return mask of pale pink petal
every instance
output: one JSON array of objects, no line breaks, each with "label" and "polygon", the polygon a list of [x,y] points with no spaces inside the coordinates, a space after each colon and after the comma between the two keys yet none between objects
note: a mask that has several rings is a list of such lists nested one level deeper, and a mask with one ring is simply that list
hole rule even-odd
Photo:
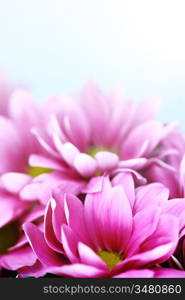
[{"label": "pale pink petal", "polygon": [[13,172],[7,172],[9,173],[4,173],[1,178],[3,184],[6,190],[10,192],[11,193],[15,193],[15,194],[20,192],[22,188],[26,185],[31,181],[31,177],[30,176],[23,173]]},{"label": "pale pink petal", "polygon": [[113,169],[118,165],[119,159],[118,155],[115,154],[107,151],[99,151],[95,156],[95,158],[97,162],[98,166],[98,170],[102,171],[100,172],[109,171]]},{"label": "pale pink petal", "polygon": [[185,278],[185,271],[178,270],[169,268],[170,269],[166,268],[160,268],[155,270],[155,276],[153,277],[158,278]]},{"label": "pale pink petal", "polygon": [[124,190],[125,193],[130,202],[131,207],[133,208],[134,203],[135,199],[135,195],[134,182],[132,174],[129,172],[121,172],[121,173],[117,175],[113,178],[112,183],[113,186],[120,185],[121,185]]},{"label": "pale pink petal", "polygon": [[29,158],[29,162],[30,166],[37,167],[42,167],[51,169],[56,170],[63,171],[61,170],[65,169],[63,164],[60,160],[60,162],[54,159],[52,159],[48,157],[42,155],[36,154],[32,154]]},{"label": "pale pink petal", "polygon": [[98,268],[108,272],[108,269],[106,265],[102,259],[90,248],[86,245],[80,242],[79,244],[78,242],[78,250],[80,258],[82,264],[86,264],[91,266],[98,267]]},{"label": "pale pink petal", "polygon": [[[147,156],[158,144],[160,141],[162,133],[162,123],[155,121],[149,121],[140,125],[131,131],[126,141],[123,143],[122,147],[122,151],[124,159],[129,159],[143,156]],[[140,153],[143,146],[147,141],[148,145],[148,146],[141,151],[144,153]]]},{"label": "pale pink petal", "polygon": [[118,167],[121,168],[133,168],[134,170],[138,170],[144,167],[147,162],[147,159],[145,158],[140,157],[142,158],[137,158],[126,160],[124,160],[120,161]]},{"label": "pale pink petal", "polygon": [[74,166],[78,172],[79,172],[81,176],[86,177],[88,177],[87,178],[92,176],[96,173],[97,169],[97,164],[95,159],[84,153],[79,153],[75,158],[74,162]]},{"label": "pale pink petal", "polygon": [[161,206],[165,203],[167,202],[169,195],[169,190],[163,185],[159,183],[152,183],[145,186],[138,187],[136,190],[136,198],[134,206],[134,213],[135,213],[151,205],[154,205]]},{"label": "pale pink petal", "polygon": [[65,161],[68,165],[73,166],[73,161],[74,163],[75,158],[80,152],[72,143],[66,142],[66,143],[59,145],[58,146],[59,153],[60,153]]},{"label": "pale pink petal", "polygon": [[9,194],[4,193],[0,191],[0,227],[2,227],[6,225],[7,223],[12,222],[18,218],[25,213],[30,206],[29,203],[22,201],[16,196]]}]

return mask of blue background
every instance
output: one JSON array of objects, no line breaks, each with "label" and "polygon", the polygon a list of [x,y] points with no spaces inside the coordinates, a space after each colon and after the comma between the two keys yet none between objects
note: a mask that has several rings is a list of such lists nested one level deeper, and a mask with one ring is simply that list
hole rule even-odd
[{"label": "blue background", "polygon": [[105,90],[116,84],[120,84],[127,90],[127,95],[138,101],[144,97],[152,95],[160,95],[165,99],[158,117],[163,120],[180,120],[185,130],[185,123],[184,113],[185,107],[185,26],[185,0],[180,0],[66,0],[0,0],[0,68],[8,73],[15,79],[23,80],[30,85],[37,101],[42,101],[50,94],[57,94],[64,95],[74,90],[79,89],[87,78],[92,78],[98,81]]}]

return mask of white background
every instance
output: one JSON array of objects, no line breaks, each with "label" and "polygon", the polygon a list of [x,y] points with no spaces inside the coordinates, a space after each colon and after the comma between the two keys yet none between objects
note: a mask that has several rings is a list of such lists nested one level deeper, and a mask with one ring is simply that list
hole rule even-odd
[{"label": "white background", "polygon": [[92,78],[98,81],[103,88],[107,89],[116,84],[120,84],[126,88],[127,94],[137,100],[149,95],[161,95],[165,100],[158,118],[165,120],[180,120],[185,129],[184,111],[185,107],[185,0],[179,0],[40,0],[0,0],[0,68],[10,74],[13,78],[23,80],[31,86],[36,99],[41,101],[50,94],[59,94],[63,95],[80,88],[87,78]]}]

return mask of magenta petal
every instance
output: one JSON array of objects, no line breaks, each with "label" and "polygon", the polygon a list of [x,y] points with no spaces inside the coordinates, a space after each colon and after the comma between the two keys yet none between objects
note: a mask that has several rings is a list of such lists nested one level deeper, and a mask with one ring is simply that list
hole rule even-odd
[{"label": "magenta petal", "polygon": [[90,266],[83,264],[70,264],[72,265],[67,265],[60,267],[56,267],[52,268],[52,267],[48,269],[48,273],[57,274],[55,275],[63,276],[65,275],[70,277],[81,278],[92,278],[103,277],[105,274],[106,273],[102,270],[98,268],[91,266]]},{"label": "magenta petal", "polygon": [[130,204],[128,199],[124,191],[121,186],[117,186],[112,188],[111,192],[109,194],[105,195],[100,198],[99,207],[95,209],[94,214],[96,218],[95,220],[97,225],[106,249],[112,251],[116,251],[121,252],[126,246],[131,234],[132,230],[132,213]]},{"label": "magenta petal", "polygon": [[86,264],[91,266],[98,267],[98,268],[103,270],[109,272],[109,271],[106,265],[100,257],[90,248],[86,245],[80,242],[79,244],[78,242],[78,250],[80,258],[82,264]]},{"label": "magenta petal", "polygon": [[133,177],[131,173],[129,172],[121,172],[121,173],[114,177],[112,181],[113,186],[120,185],[121,185],[125,192],[127,197],[129,200],[131,207],[133,208],[134,203],[135,199],[135,189]]},{"label": "magenta petal", "polygon": [[148,207],[147,207],[139,212],[134,216],[133,223],[133,231],[129,242],[125,250],[125,254],[130,257],[134,254],[139,250],[141,245],[144,241],[146,239],[153,234],[156,229],[158,224],[161,211],[161,208],[152,205]]},{"label": "magenta petal", "polygon": [[39,198],[38,195],[40,186],[39,183],[33,182],[29,184],[28,184],[21,190],[20,195],[21,198],[27,201],[31,201],[35,200]]},{"label": "magenta petal", "polygon": [[142,158],[135,158],[127,160],[124,160],[120,161],[118,167],[121,168],[133,168],[134,170],[138,170],[142,168],[146,165],[147,161],[147,160],[148,159],[144,158],[140,157]]},{"label": "magenta petal", "polygon": [[41,262],[47,266],[59,266],[63,264],[63,261],[57,255],[46,243],[43,235],[41,231],[34,225],[30,223],[27,223],[23,225],[24,230],[30,244],[33,250]]},{"label": "magenta petal", "polygon": [[178,270],[169,268],[170,269],[166,268],[158,268],[160,269],[156,269],[154,278],[185,278],[185,271]]},{"label": "magenta petal", "polygon": [[67,195],[65,196],[64,207],[65,215],[67,223],[78,237],[79,237],[81,241],[87,241],[87,234],[84,221],[84,210],[82,202],[76,197],[72,195]]},{"label": "magenta petal", "polygon": [[21,268],[18,270],[19,276],[23,276],[20,278],[29,277],[34,277],[36,278],[41,277],[47,274],[47,267],[42,264],[41,264],[39,260],[37,260],[33,265],[28,267],[26,266],[22,268]]},{"label": "magenta petal", "polygon": [[113,277],[116,278],[153,278],[154,274],[154,271],[152,270],[147,269],[143,269],[141,270],[134,270],[126,271],[115,276]]},{"label": "magenta petal", "polygon": [[97,163],[95,159],[84,153],[79,153],[81,154],[76,155],[74,162],[74,166],[78,172],[79,172],[81,176],[86,177],[88,177],[87,178],[92,176],[96,173],[97,169]]},{"label": "magenta petal", "polygon": [[61,238],[63,247],[66,255],[67,257],[71,262],[72,263],[78,263],[79,261],[77,249],[78,239],[77,237],[71,229],[70,227],[64,224],[62,227],[62,234]]},{"label": "magenta petal", "polygon": [[26,266],[30,266],[34,264],[35,263],[37,258],[35,254],[29,246],[25,246],[18,249],[14,250],[4,255],[0,256],[0,266],[6,269],[11,270],[16,270],[22,267]]},{"label": "magenta petal", "polygon": [[54,232],[53,228],[52,219],[52,213],[51,202],[49,202],[46,209],[44,222],[44,226],[45,228],[44,233],[45,239],[49,247],[55,251],[61,253],[63,253],[63,248],[61,244],[57,239]]},{"label": "magenta petal", "polygon": [[19,193],[22,188],[31,181],[31,177],[28,175],[22,173],[10,172],[2,175],[1,179],[3,184],[7,191],[11,192],[12,193]]}]

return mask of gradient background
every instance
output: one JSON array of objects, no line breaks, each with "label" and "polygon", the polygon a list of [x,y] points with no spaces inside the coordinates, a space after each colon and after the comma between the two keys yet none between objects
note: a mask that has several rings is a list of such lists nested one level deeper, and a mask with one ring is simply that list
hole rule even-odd
[{"label": "gradient background", "polygon": [[120,84],[127,90],[127,95],[137,100],[150,95],[161,95],[165,101],[162,106],[159,118],[163,120],[180,120],[185,130],[185,123],[184,113],[185,107],[185,0],[179,0],[40,0],[0,0],[0,68],[4,70],[15,79],[23,80],[30,85],[36,98],[41,101],[50,94],[59,94],[63,95],[80,88],[87,78],[92,78],[98,81],[103,88],[107,89],[116,84]]}]

